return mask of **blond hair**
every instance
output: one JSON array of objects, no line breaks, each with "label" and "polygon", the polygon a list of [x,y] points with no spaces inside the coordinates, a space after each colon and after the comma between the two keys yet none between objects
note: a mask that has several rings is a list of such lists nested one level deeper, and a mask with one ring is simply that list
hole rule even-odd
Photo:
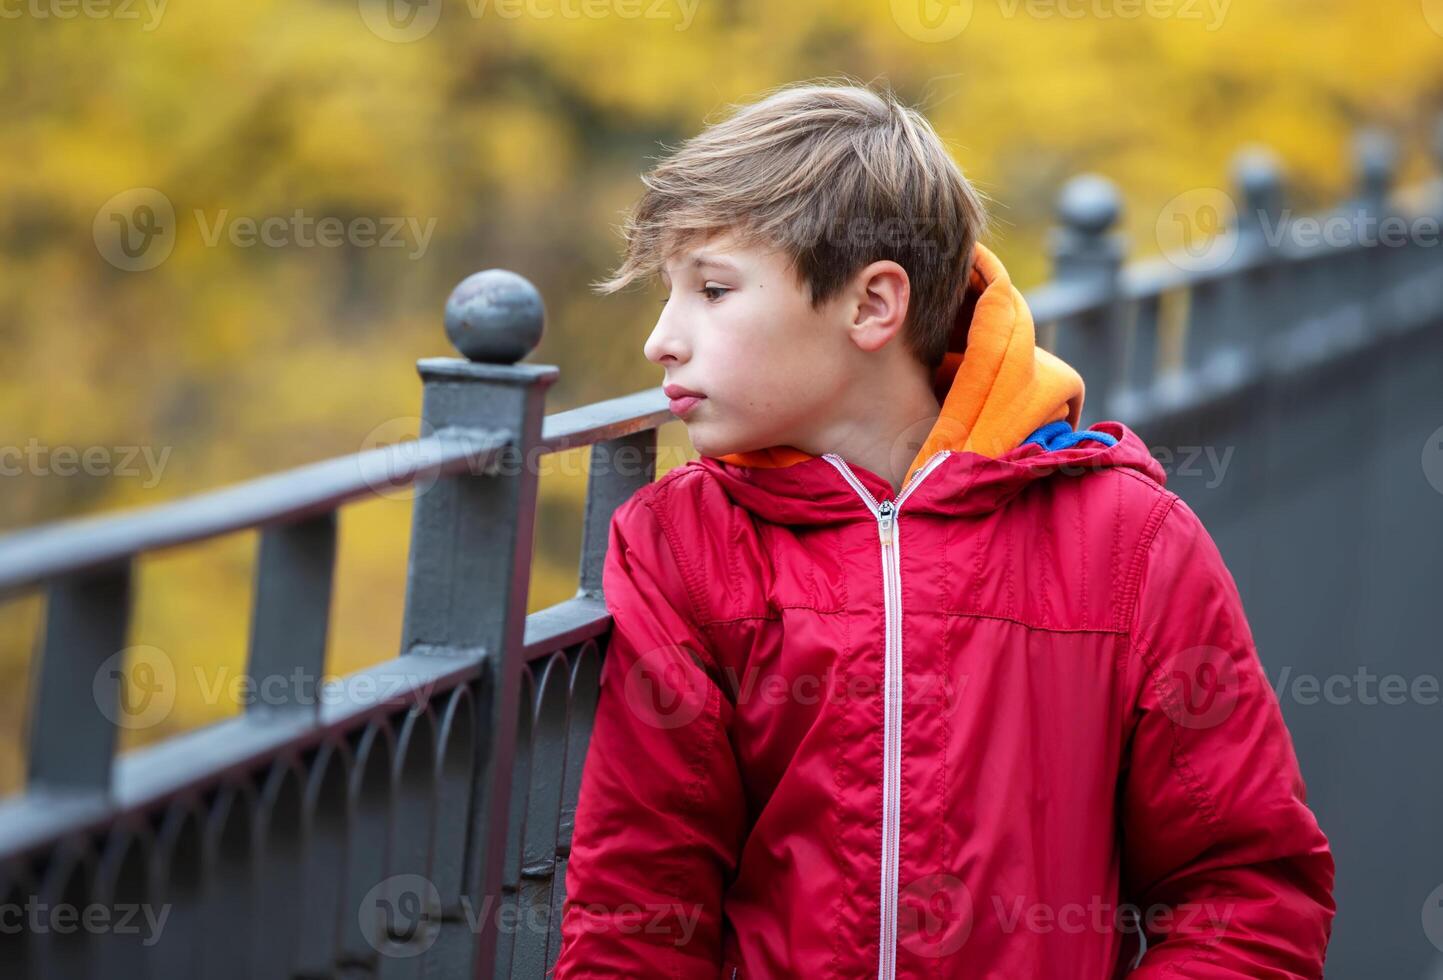
[{"label": "blond hair", "polygon": [[974,246],[986,227],[985,197],[968,182],[925,116],[895,99],[894,95],[843,79],[793,83],[776,88],[754,103],[729,107],[737,111],[688,140],[642,177],[646,190],[621,227],[627,248],[623,265],[593,288],[609,293],[658,274],[675,251],[721,232],[735,233],[741,245],[778,247],[789,259],[800,283],[808,288],[814,308],[835,295],[855,273],[873,260],[895,260],[910,276],[910,300],[904,332],[907,347],[922,363],[935,370],[943,358],[965,292]]}]

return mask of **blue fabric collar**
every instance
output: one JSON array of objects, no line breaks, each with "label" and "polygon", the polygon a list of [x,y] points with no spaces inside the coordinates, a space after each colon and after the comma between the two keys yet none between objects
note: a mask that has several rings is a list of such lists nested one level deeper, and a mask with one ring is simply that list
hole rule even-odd
[{"label": "blue fabric collar", "polygon": [[1022,444],[1034,443],[1049,451],[1068,448],[1089,439],[1111,446],[1116,444],[1117,439],[1110,434],[1089,430],[1074,431],[1066,420],[1055,420],[1040,427],[1025,439]]}]

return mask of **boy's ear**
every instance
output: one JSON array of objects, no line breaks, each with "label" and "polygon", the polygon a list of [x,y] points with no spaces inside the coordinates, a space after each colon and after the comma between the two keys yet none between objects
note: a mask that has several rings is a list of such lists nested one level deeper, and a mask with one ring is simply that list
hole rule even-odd
[{"label": "boy's ear", "polygon": [[881,348],[902,330],[910,303],[910,281],[906,270],[892,260],[879,260],[866,266],[855,275],[849,289],[852,338],[864,350],[871,352]]}]

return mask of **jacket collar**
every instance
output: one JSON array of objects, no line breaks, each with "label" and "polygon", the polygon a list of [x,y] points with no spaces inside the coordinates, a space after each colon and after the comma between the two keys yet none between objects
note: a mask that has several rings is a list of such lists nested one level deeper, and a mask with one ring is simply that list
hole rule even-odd
[{"label": "jacket collar", "polygon": [[[1120,421],[1102,421],[1088,427],[1116,438],[1113,446],[1089,439],[1068,448],[1049,450],[1031,441],[993,458],[971,450],[938,450],[944,458],[913,485],[904,485],[906,500],[900,511],[908,516],[924,513],[954,516],[977,516],[1000,508],[1035,482],[1053,477],[1075,477],[1090,471],[1111,468],[1132,469],[1165,486],[1166,473],[1139,436]],[[732,502],[767,522],[785,525],[815,525],[873,519],[869,507],[831,461],[819,456],[785,466],[743,466],[705,455],[692,463],[712,473]],[[861,466],[844,464],[876,501],[898,499],[887,479]]]}]

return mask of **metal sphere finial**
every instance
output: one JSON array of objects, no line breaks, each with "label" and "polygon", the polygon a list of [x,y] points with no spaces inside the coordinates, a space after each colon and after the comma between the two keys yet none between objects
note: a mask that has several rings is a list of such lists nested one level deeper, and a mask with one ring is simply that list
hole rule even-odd
[{"label": "metal sphere finial", "polygon": [[1248,145],[1239,150],[1233,157],[1231,168],[1234,185],[1241,191],[1250,211],[1266,211],[1270,213],[1276,206],[1281,196],[1283,181],[1282,166],[1276,154],[1264,145]]},{"label": "metal sphere finial", "polygon": [[489,269],[466,277],[452,292],[445,306],[445,330],[452,344],[467,360],[501,364],[513,364],[525,357],[539,344],[544,328],[544,304],[535,286],[522,276],[504,269]]},{"label": "metal sphere finial", "polygon": [[1056,206],[1059,219],[1065,227],[1089,236],[1101,235],[1115,224],[1121,213],[1121,197],[1113,182],[1097,174],[1082,174],[1067,181],[1058,197]]}]

